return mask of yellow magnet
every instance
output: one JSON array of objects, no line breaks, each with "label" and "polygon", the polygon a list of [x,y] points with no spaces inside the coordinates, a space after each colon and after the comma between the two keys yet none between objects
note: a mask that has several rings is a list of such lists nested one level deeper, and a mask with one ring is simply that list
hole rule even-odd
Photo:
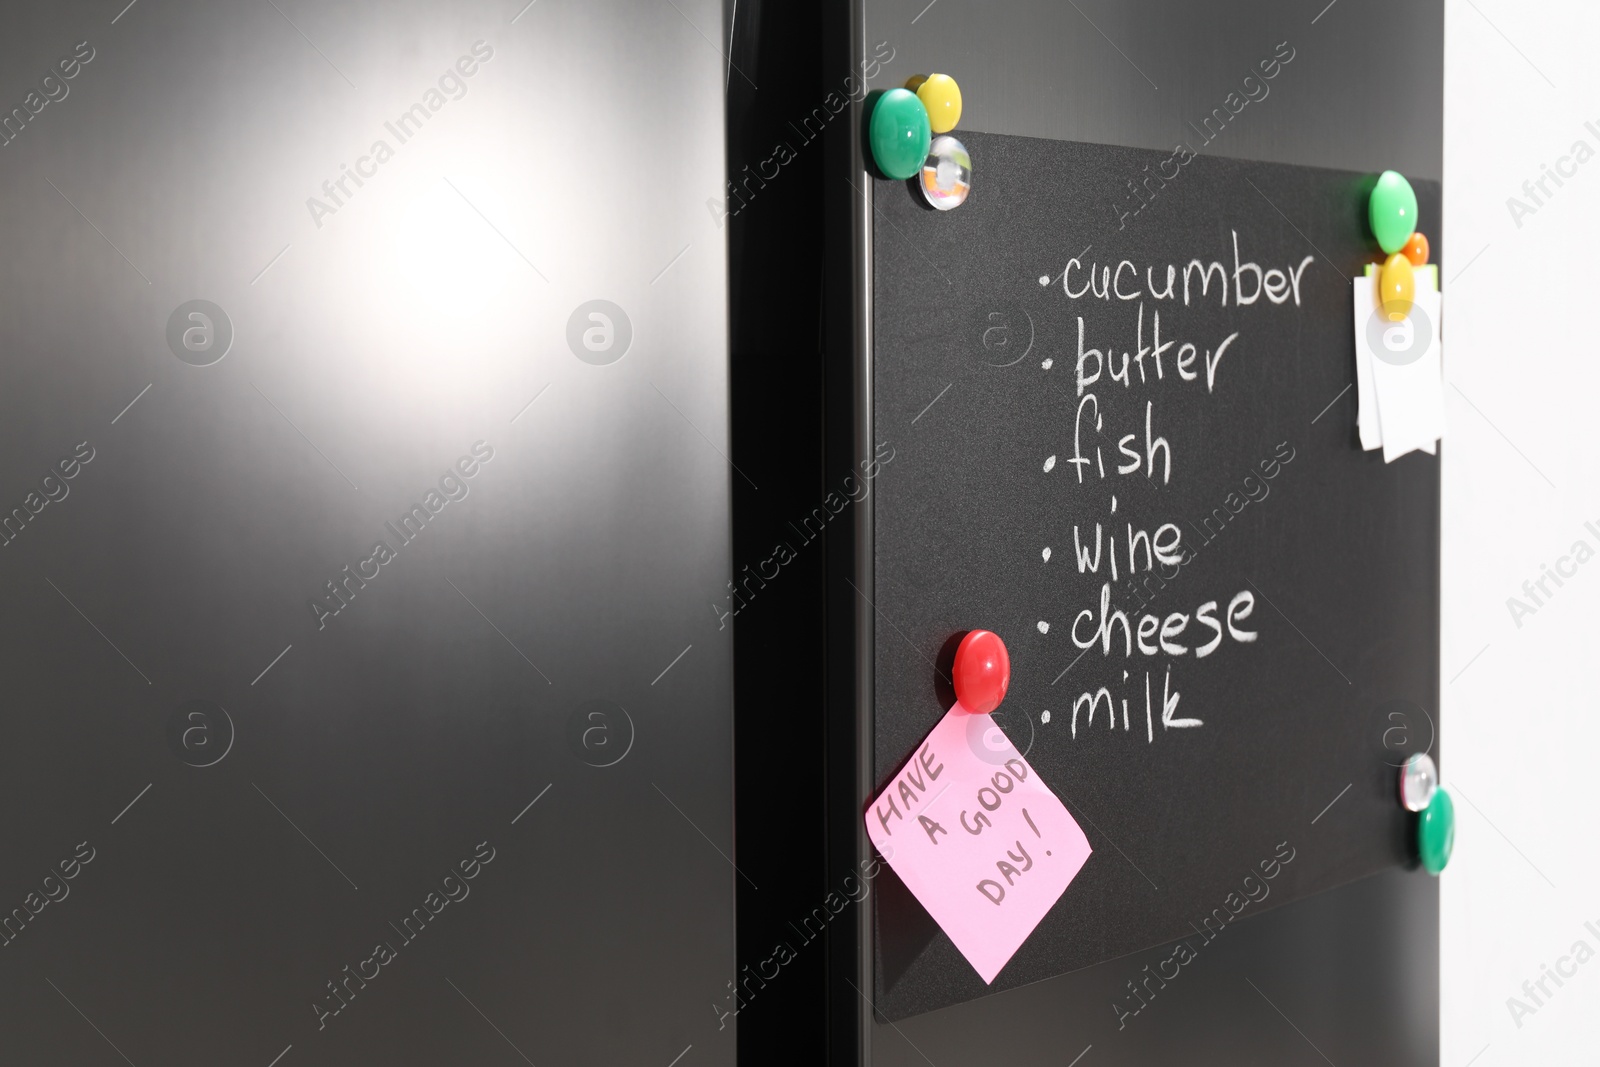
[{"label": "yellow magnet", "polygon": [[1392,322],[1403,322],[1409,314],[1414,300],[1415,290],[1414,267],[1404,252],[1396,252],[1386,261],[1380,275],[1380,304],[1384,317]]},{"label": "yellow magnet", "polygon": [[930,119],[932,134],[942,134],[954,129],[960,120],[962,109],[962,96],[956,81],[948,75],[935,73],[925,76],[918,75],[907,81],[906,88],[915,93],[927,109]]}]

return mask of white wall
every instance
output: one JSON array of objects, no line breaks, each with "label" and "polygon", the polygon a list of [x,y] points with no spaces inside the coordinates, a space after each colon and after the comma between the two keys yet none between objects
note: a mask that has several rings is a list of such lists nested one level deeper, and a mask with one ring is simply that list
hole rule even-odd
[{"label": "white wall", "polygon": [[[1600,894],[1600,786],[1595,767],[1600,748],[1600,554],[1533,604],[1521,590],[1581,540],[1600,553],[1600,270],[1600,7],[1588,0],[1447,0],[1444,229],[1448,249],[1443,261],[1447,427],[1443,499],[1443,776],[1458,802],[1455,857],[1442,879],[1443,1067],[1600,1063],[1600,955],[1578,968],[1518,1026],[1506,1002],[1521,991],[1581,941],[1600,954]],[[1581,140],[1596,154],[1536,205],[1521,190]],[[1515,595],[1537,609],[1516,623],[1506,601]],[[1514,195],[1536,210],[1514,222],[1506,200]]]}]

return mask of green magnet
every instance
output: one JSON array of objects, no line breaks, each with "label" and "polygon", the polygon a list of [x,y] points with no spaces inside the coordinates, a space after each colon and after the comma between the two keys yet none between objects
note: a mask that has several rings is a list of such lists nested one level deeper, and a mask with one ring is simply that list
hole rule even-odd
[{"label": "green magnet", "polygon": [[1448,792],[1442,788],[1438,788],[1426,809],[1421,813],[1419,827],[1419,849],[1423,866],[1431,875],[1438,875],[1446,866],[1452,853],[1454,833],[1454,808]]},{"label": "green magnet", "polygon": [[875,102],[869,124],[869,140],[875,163],[882,173],[892,179],[907,179],[917,175],[929,153],[932,135],[929,115],[925,106],[916,95],[904,89],[896,88],[883,93]]},{"label": "green magnet", "polygon": [[1369,197],[1369,222],[1374,235],[1385,254],[1389,255],[1401,250],[1416,229],[1417,221],[1417,200],[1413,189],[1405,177],[1394,170],[1386,170],[1379,177]]}]

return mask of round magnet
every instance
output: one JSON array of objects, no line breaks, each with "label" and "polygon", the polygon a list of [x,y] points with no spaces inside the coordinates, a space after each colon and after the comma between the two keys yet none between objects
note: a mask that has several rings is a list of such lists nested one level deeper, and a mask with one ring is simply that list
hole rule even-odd
[{"label": "round magnet", "polygon": [[956,650],[952,680],[958,702],[971,713],[984,714],[994,711],[1001,703],[1009,686],[1010,674],[1009,656],[1002,639],[991,631],[973,630],[963,638]]},{"label": "round magnet", "polygon": [[932,132],[936,134],[946,133],[955,128],[961,116],[962,108],[962,98],[958,83],[948,75],[935,73],[919,80],[914,87],[909,82],[906,87],[914,92],[924,105],[929,115]]},{"label": "round magnet", "polygon": [[964,145],[953,136],[943,135],[933,139],[928,157],[923,164],[920,177],[920,187],[927,202],[938,210],[949,210],[963,203],[970,191],[971,173],[970,155]]},{"label": "round magnet", "polygon": [[1403,322],[1411,312],[1415,296],[1415,269],[1405,254],[1401,252],[1394,252],[1388,259],[1380,271],[1380,297],[1382,314],[1389,322]]},{"label": "round magnet", "polygon": [[1419,820],[1419,848],[1422,864],[1429,874],[1438,875],[1447,865],[1453,849],[1454,827],[1454,811],[1453,804],[1447,791],[1440,787],[1435,792],[1431,801]]},{"label": "round magnet", "polygon": [[1408,757],[1400,771],[1400,795],[1403,806],[1411,812],[1422,812],[1428,807],[1435,794],[1438,784],[1436,767],[1430,756],[1425,753],[1417,753]]},{"label": "round magnet", "polygon": [[1422,232],[1418,231],[1413,233],[1402,248],[1403,252],[1414,267],[1421,267],[1428,263],[1430,252],[1430,246],[1427,238]]},{"label": "round magnet", "polygon": [[892,89],[883,93],[875,102],[869,122],[869,139],[874,161],[881,172],[889,178],[903,180],[915,176],[928,154],[931,141],[931,131],[927,109],[915,95],[904,89]]},{"label": "round magnet", "polygon": [[1379,177],[1369,199],[1369,222],[1373,233],[1386,256],[1400,251],[1416,228],[1417,218],[1417,201],[1413,188],[1404,176],[1393,170],[1386,170]]}]

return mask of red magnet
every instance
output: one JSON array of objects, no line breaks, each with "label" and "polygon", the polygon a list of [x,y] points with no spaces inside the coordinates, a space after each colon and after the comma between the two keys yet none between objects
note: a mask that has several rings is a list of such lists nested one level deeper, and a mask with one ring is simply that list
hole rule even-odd
[{"label": "red magnet", "polygon": [[1009,656],[1001,637],[987,630],[973,630],[964,637],[957,648],[954,660],[953,683],[958,702],[970,712],[984,714],[994,711],[1004,699],[1010,680]]}]

